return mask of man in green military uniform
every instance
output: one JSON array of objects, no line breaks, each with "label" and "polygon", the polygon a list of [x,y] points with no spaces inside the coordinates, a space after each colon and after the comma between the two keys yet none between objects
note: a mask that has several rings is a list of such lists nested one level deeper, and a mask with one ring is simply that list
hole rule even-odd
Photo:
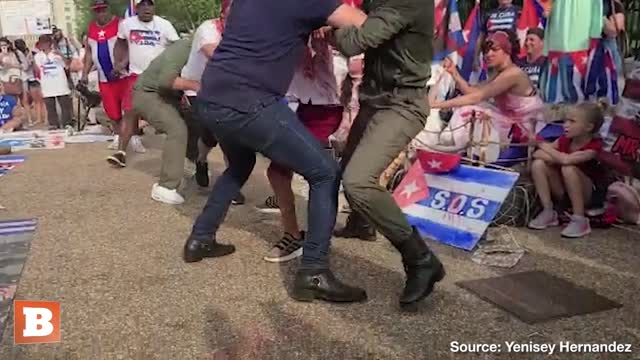
[{"label": "man in green military uniform", "polygon": [[336,30],[334,34],[336,48],[346,56],[354,56],[365,52],[364,76],[360,89],[360,111],[354,122],[349,135],[343,160],[343,184],[347,198],[353,210],[374,225],[400,251],[406,274],[406,283],[399,304],[404,307],[416,303],[430,294],[435,283],[444,277],[444,268],[436,256],[429,249],[415,228],[412,228],[388,191],[379,184],[379,176],[424,127],[429,113],[426,97],[426,84],[430,76],[430,65],[432,60],[434,27],[434,0],[373,0],[364,6],[369,19],[359,28],[353,27]]},{"label": "man in green military uniform", "polygon": [[149,121],[154,128],[166,134],[162,158],[162,163],[159,182],[153,185],[152,199],[169,204],[179,204],[185,201],[183,197],[176,191],[184,175],[184,161],[188,139],[188,125],[180,111],[181,101],[184,90],[198,91],[200,87],[200,82],[180,77],[181,72],[189,57],[192,43],[191,39],[182,39],[175,42],[165,49],[148,67],[139,77],[134,86],[132,104],[133,110]]}]

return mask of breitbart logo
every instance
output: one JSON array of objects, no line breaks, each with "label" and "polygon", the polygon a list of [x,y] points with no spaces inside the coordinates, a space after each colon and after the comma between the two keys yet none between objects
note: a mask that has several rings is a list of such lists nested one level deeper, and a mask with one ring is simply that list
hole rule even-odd
[{"label": "breitbart logo", "polygon": [[14,334],[15,344],[53,343],[60,342],[61,337],[60,328],[60,302],[36,301],[30,301],[16,300],[14,303]]}]

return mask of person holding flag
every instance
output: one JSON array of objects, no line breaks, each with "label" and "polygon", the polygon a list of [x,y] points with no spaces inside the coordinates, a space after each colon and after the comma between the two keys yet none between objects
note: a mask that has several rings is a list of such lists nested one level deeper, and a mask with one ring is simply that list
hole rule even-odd
[{"label": "person holding flag", "polygon": [[[93,7],[94,19],[89,25],[87,36],[87,45],[83,61],[84,68],[80,82],[86,86],[88,82],[88,77],[94,65],[97,69],[99,84],[99,90],[105,112],[107,116],[114,124],[115,133],[114,146],[121,150],[107,158],[109,162],[119,167],[126,167],[125,152],[133,132],[133,125],[137,117],[131,111],[131,89],[136,79],[128,76],[123,72],[119,75],[114,72],[115,66],[114,49],[117,39],[118,30],[121,19],[111,13],[109,9],[109,2],[105,0],[95,0]],[[133,144],[141,144],[141,140],[137,136],[133,136]]]}]

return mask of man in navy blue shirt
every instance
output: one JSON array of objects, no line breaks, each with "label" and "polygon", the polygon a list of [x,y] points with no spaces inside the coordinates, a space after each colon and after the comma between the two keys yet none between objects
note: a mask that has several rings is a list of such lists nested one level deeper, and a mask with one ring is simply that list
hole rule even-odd
[{"label": "man in navy blue shirt", "polygon": [[288,106],[282,102],[311,32],[328,24],[333,27],[360,26],[366,19],[366,15],[356,8],[342,4],[342,0],[285,0],[273,1],[251,0],[234,0],[223,37],[204,73],[194,109],[201,120],[215,135],[228,159],[228,169],[217,179],[201,215],[197,218],[184,250],[184,259],[188,262],[198,261],[205,257],[223,256],[234,252],[234,246],[216,243],[215,234],[224,218],[230,204],[250,175],[255,165],[257,152],[303,176],[309,183],[308,233],[304,243],[302,260],[291,295],[294,299],[302,301],[322,300],[344,302],[362,301],[366,299],[366,291],[347,285],[336,279],[330,270],[328,261],[331,233],[336,221],[339,170],[337,164],[314,137],[307,131]]}]

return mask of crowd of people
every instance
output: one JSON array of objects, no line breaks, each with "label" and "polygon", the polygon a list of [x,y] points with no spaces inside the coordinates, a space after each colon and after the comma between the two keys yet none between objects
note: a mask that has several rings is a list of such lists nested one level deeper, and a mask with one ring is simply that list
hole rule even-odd
[{"label": "crowd of people", "polygon": [[[86,85],[92,72],[97,74],[102,105],[116,135],[113,154],[106,159],[115,167],[126,168],[129,143],[136,152],[144,152],[140,124],[147,122],[165,136],[160,177],[150,190],[153,200],[177,206],[185,201],[179,191],[184,175],[185,158],[195,164],[197,185],[210,186],[207,156],[213,147],[220,145],[228,168],[218,177],[184,247],[184,261],[193,262],[234,253],[233,245],[217,243],[216,234],[231,204],[244,204],[241,188],[252,173],[258,152],[272,160],[266,174],[274,192],[260,210],[280,210],[283,236],[263,258],[269,262],[282,262],[302,257],[291,296],[297,300],[360,301],[366,299],[366,290],[343,283],[328,269],[331,235],[373,240],[379,230],[401,254],[407,280],[399,304],[412,306],[431,293],[435,284],[445,276],[444,267],[408,221],[387,190],[379,182],[380,175],[425,127],[430,108],[456,110],[437,142],[459,152],[469,141],[469,118],[483,113],[502,143],[530,143],[544,123],[544,103],[566,101],[577,103],[608,96],[611,106],[618,101],[611,81],[596,81],[597,86],[577,88],[576,82],[558,75],[558,67],[568,66],[563,59],[574,51],[601,52],[616,62],[614,40],[623,30],[624,19],[618,6],[593,5],[591,21],[599,10],[602,45],[569,44],[594,34],[592,27],[564,42],[544,38],[565,28],[574,9],[560,5],[547,9],[548,29],[529,28],[521,50],[515,27],[521,11],[511,0],[500,0],[497,7],[485,15],[476,58],[488,68],[488,81],[471,85],[451,59],[445,59],[441,66],[451,76],[460,96],[438,101],[426,95],[433,55],[434,9],[419,1],[372,1],[365,6],[358,0],[319,0],[307,3],[291,0],[275,3],[223,0],[220,17],[204,21],[192,35],[181,38],[171,23],[155,14],[154,0],[136,0],[136,16],[122,19],[112,14],[107,0],[96,0],[93,6],[94,16],[80,50],[56,29],[53,36],[42,35],[33,52],[23,42],[0,39],[2,80],[5,88],[14,76],[19,77],[23,96],[13,100],[3,95],[0,101],[2,129],[8,131],[20,128],[20,104],[33,103],[36,124],[46,116],[51,129],[72,125],[70,94],[75,82]],[[573,213],[562,234],[567,237],[583,237],[591,231],[585,211],[604,185],[596,156],[603,146],[598,134],[604,120],[604,105],[586,102],[579,105],[566,116],[562,137],[538,144],[530,172],[544,210],[528,225],[536,230],[558,225],[558,211],[553,201],[568,196]],[[292,187],[293,173],[301,174],[309,184],[308,230],[299,227]],[[345,228],[334,231],[340,183],[352,210]],[[58,118],[56,101],[63,112]]]}]

